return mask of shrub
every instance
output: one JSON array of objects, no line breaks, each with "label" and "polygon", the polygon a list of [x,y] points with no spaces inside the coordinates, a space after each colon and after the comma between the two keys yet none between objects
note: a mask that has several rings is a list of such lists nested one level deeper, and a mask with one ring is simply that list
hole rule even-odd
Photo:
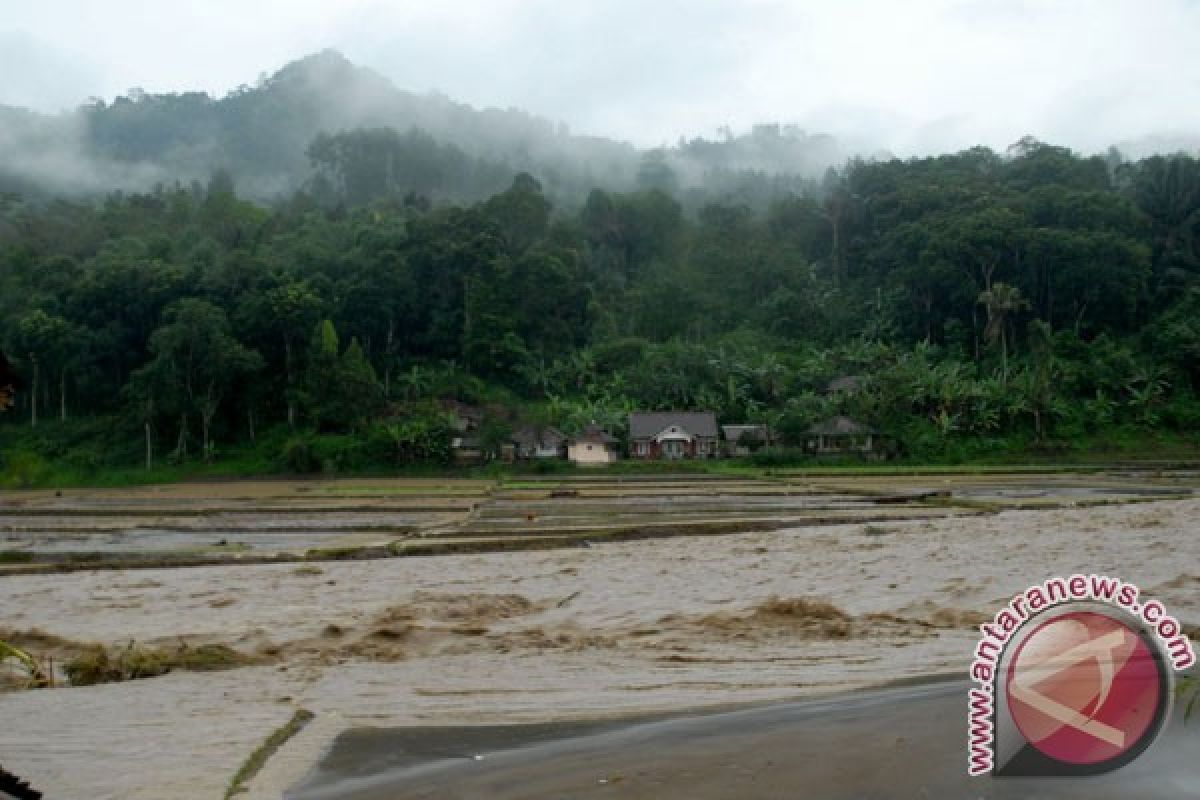
[{"label": "shrub", "polygon": [[281,453],[281,462],[285,469],[293,472],[305,474],[316,472],[320,467],[320,463],[316,457],[313,446],[312,437],[305,435],[298,435],[286,440]]},{"label": "shrub", "polygon": [[768,468],[800,465],[813,462],[813,457],[800,448],[788,447],[771,447],[758,450],[747,457],[749,463],[755,466]]},{"label": "shrub", "polygon": [[575,471],[575,467],[571,462],[555,459],[536,459],[529,464],[528,471],[534,474],[556,474],[567,473]]},{"label": "shrub", "polygon": [[18,452],[9,456],[6,460],[3,471],[0,475],[0,485],[10,488],[27,489],[41,484],[49,478],[52,471],[49,464],[41,456],[31,452]]}]

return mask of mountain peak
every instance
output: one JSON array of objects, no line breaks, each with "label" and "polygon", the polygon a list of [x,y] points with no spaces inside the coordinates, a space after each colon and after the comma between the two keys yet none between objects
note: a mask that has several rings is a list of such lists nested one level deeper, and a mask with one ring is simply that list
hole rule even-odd
[{"label": "mountain peak", "polygon": [[350,77],[358,73],[370,72],[357,66],[336,49],[328,48],[292,61],[278,70],[273,77],[272,81],[285,81],[295,79],[306,80],[319,79],[324,81],[334,79]]}]

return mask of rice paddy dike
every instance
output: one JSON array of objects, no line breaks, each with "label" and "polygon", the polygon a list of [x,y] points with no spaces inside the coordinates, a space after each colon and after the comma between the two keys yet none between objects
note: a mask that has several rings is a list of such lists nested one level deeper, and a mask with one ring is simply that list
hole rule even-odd
[{"label": "rice paddy dike", "polygon": [[857,474],[811,471],[781,472],[755,477],[712,475],[588,475],[488,480],[455,479],[275,480],[193,483],[121,489],[0,492],[0,576],[45,571],[227,565],[360,559],[578,547],[606,541],[725,534],[806,526],[875,523],[983,514],[1015,509],[1048,509],[1185,498],[1200,488],[1200,470],[1118,468],[1087,473],[999,471],[994,473]]}]

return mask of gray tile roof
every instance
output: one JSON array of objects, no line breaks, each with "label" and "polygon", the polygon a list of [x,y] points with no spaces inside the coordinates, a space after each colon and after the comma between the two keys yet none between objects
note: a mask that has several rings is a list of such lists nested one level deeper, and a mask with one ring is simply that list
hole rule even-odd
[{"label": "gray tile roof", "polygon": [[730,442],[737,442],[744,434],[748,434],[760,441],[764,441],[770,438],[767,426],[762,424],[732,424],[730,425],[722,425],[721,430],[726,440]]},{"label": "gray tile roof", "polygon": [[808,430],[808,435],[860,435],[877,433],[874,429],[858,422],[847,416],[835,416],[813,425]]},{"label": "gray tile roof", "polygon": [[566,436],[552,426],[539,426],[528,425],[517,428],[512,435],[511,439],[524,447],[558,447],[566,440]]},{"label": "gray tile roof", "polygon": [[845,375],[837,378],[829,382],[825,390],[828,393],[837,393],[841,392],[850,393],[855,393],[861,390],[863,382],[863,377],[855,375]]},{"label": "gray tile roof", "polygon": [[713,412],[634,412],[629,415],[630,438],[634,439],[651,438],[672,425],[677,425],[694,436],[717,438],[718,433],[715,415]]},{"label": "gray tile roof", "polygon": [[593,423],[584,427],[582,431],[567,441],[574,442],[586,442],[599,443],[609,445],[614,445],[618,443],[617,439],[604,430],[602,426]]}]

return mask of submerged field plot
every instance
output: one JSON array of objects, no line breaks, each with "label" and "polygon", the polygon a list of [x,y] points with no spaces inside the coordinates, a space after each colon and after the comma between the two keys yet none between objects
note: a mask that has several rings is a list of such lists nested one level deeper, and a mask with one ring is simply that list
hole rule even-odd
[{"label": "submerged field plot", "polygon": [[0,493],[0,571],[21,572],[43,569],[257,563],[263,561],[328,560],[581,546],[603,541],[688,535],[711,535],[793,527],[939,518],[1022,508],[1047,508],[1179,498],[1189,495],[1200,482],[1195,472],[1112,472],[1096,475],[885,476],[787,475],[758,478],[711,476],[590,476],[503,480],[413,480],[271,481],[193,484],[126,490],[75,490],[63,492]]}]

